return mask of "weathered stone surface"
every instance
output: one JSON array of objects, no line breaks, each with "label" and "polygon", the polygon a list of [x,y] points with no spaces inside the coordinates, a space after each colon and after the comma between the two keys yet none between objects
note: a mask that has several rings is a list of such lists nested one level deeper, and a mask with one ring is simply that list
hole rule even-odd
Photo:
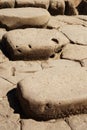
[{"label": "weathered stone surface", "polygon": [[6,30],[2,28],[0,28],[0,43],[2,40],[2,38],[5,33],[6,33]]},{"label": "weathered stone surface", "polygon": [[0,78],[0,98],[5,97],[8,91],[12,88],[13,88],[13,84],[12,84],[4,79],[2,78]]},{"label": "weathered stone surface", "polygon": [[81,59],[81,64],[83,67],[87,67],[87,58],[82,60]]},{"label": "weathered stone surface", "polygon": [[[78,19],[78,17],[72,16],[59,15],[57,16],[51,16],[51,17],[47,25],[48,28],[54,28],[59,29],[60,27],[64,27],[69,24],[70,25],[82,25],[87,26],[87,22],[85,21],[82,20],[84,19]],[[83,16],[83,18],[84,18],[84,17]]]},{"label": "weathered stone surface", "polygon": [[50,0],[50,5],[49,10],[52,15],[64,14],[65,8],[65,4],[64,0]]},{"label": "weathered stone surface", "polygon": [[29,27],[27,26],[36,27],[41,27],[46,26],[47,23],[50,17],[50,15],[47,10],[39,8],[33,8],[29,7],[31,8],[23,8],[7,9],[1,9],[0,12],[0,21],[1,25],[6,27],[8,29],[13,29],[23,27]]},{"label": "weathered stone surface", "polygon": [[74,44],[70,44],[66,45],[65,49],[64,47],[61,55],[62,58],[67,59],[80,61],[86,58],[87,58],[87,47],[85,46],[78,45]]},{"label": "weathered stone surface", "polygon": [[[79,26],[75,25],[67,25],[67,26],[60,28],[60,32],[61,31],[69,38],[71,42],[81,45],[87,45],[87,37],[86,39],[87,35],[87,28],[86,28],[82,26],[81,26],[77,25]],[[74,32],[74,33],[73,34],[73,32]]]},{"label": "weathered stone surface", "polygon": [[13,8],[15,5],[15,0],[0,0],[0,8]]},{"label": "weathered stone surface", "polygon": [[39,129],[44,130],[72,130],[70,128],[64,120],[52,120],[48,122],[39,122],[29,119],[31,120],[26,119],[28,120],[22,120],[21,124],[22,122],[22,130],[41,130]]},{"label": "weathered stone surface", "polygon": [[48,9],[50,1],[51,0],[16,0],[16,7],[40,7]]},{"label": "weathered stone surface", "polygon": [[69,40],[61,33],[56,30],[40,29],[27,29],[23,30],[17,30],[11,31],[5,34],[7,35],[4,35],[3,40],[3,46],[2,44],[3,49],[9,58],[17,60],[18,59],[23,59],[23,60],[27,59],[32,60],[43,59],[47,59],[52,56],[55,56],[55,53],[58,53],[61,49],[62,47],[68,43],[69,43]]},{"label": "weathered stone surface", "polygon": [[87,22],[87,16],[85,15],[77,15],[76,17],[83,20]]},{"label": "weathered stone surface", "polygon": [[71,129],[76,130],[82,130],[82,129],[86,130],[87,128],[87,114],[82,114],[80,115],[72,116],[68,118],[68,122],[71,128]]},{"label": "weathered stone surface", "polygon": [[86,103],[87,97],[87,74],[86,70],[74,65],[70,66],[69,67],[67,62],[67,66],[63,64],[61,64],[56,67],[48,69],[46,69],[40,72],[38,72],[30,76],[22,81],[18,83],[17,92],[18,97],[23,110],[28,117],[32,116],[33,118],[40,119],[45,119],[43,120],[54,118],[63,117],[70,114],[75,114],[80,112],[84,112],[85,108],[86,110],[87,101]]}]

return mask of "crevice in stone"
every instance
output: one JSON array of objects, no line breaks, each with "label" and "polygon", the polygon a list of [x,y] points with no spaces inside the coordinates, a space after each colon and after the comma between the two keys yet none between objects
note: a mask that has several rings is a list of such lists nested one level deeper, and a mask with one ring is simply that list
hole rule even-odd
[{"label": "crevice in stone", "polygon": [[17,85],[15,84],[7,79],[8,78],[2,77],[0,74],[0,78],[1,78],[14,85]]},{"label": "crevice in stone", "polygon": [[65,118],[64,120],[70,128],[72,130],[74,130],[71,126],[68,120],[68,118]]}]

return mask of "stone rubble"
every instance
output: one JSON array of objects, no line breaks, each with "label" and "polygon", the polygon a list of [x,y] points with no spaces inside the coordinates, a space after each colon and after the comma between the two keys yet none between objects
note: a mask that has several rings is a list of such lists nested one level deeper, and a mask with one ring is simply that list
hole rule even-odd
[{"label": "stone rubble", "polygon": [[40,130],[38,129],[47,130],[87,130],[87,66],[87,0],[0,0],[0,130]]}]

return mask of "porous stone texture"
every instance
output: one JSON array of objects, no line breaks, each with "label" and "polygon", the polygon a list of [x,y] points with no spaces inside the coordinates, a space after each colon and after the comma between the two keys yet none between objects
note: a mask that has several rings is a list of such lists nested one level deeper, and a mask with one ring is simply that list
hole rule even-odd
[{"label": "porous stone texture", "polygon": [[13,8],[15,5],[15,0],[0,0],[0,9],[3,8]]},{"label": "porous stone texture", "polygon": [[86,108],[87,102],[86,104],[87,92],[87,86],[86,88],[87,82],[87,73],[85,69],[83,69],[80,67],[72,65],[72,67],[68,66],[69,63],[66,64],[68,65],[61,64],[56,67],[48,69],[46,69],[40,72],[34,73],[36,74],[32,76],[32,75],[22,81],[18,83],[17,92],[18,97],[23,110],[28,118],[31,116],[32,117],[37,119],[41,119],[45,120],[53,118],[63,117],[69,115],[70,113],[75,114],[84,111]]},{"label": "porous stone texture", "polygon": [[48,9],[50,1],[51,0],[16,0],[16,7],[37,7],[42,8],[40,7],[47,9]]},{"label": "porous stone texture", "polygon": [[[43,59],[47,59],[52,56],[55,56],[55,53],[58,53],[61,48],[68,43],[69,43],[69,41],[62,33],[57,31],[57,30],[38,29],[27,29],[23,30],[17,30],[11,31],[5,34],[3,38],[3,42],[2,47],[5,52],[9,58],[13,59],[14,60],[20,60],[18,59],[25,60],[27,59],[32,60]],[[26,37],[23,37],[24,36]]]},{"label": "porous stone texture", "polygon": [[87,37],[86,39],[87,35],[87,28],[86,28],[82,26],[81,26],[77,25],[79,26],[75,25],[67,25],[64,27],[60,28],[60,32],[61,31],[69,38],[71,42],[76,44],[83,45],[87,45]]},{"label": "porous stone texture", "polygon": [[38,129],[45,130],[71,130],[67,123],[63,120],[52,120],[48,122],[40,122],[36,121],[29,119],[31,120],[22,120],[21,124],[22,122],[22,130],[40,130]]},{"label": "porous stone texture", "polygon": [[50,15],[47,10],[39,8],[33,8],[29,7],[31,8],[22,8],[6,9],[1,9],[0,12],[0,21],[1,25],[6,27],[8,29],[13,29],[23,27],[30,27],[28,26],[35,27],[41,27],[46,26],[47,22],[49,21]]},{"label": "porous stone texture", "polygon": [[72,60],[75,60],[80,61],[86,58],[87,58],[87,47],[85,46],[78,45],[74,44],[69,44],[65,46],[62,51],[61,58]]}]

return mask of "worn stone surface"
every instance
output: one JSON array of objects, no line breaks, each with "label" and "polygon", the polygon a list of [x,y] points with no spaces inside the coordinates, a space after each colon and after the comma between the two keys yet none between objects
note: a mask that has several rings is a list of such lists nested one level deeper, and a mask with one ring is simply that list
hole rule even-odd
[{"label": "worn stone surface", "polygon": [[35,27],[41,27],[46,26],[47,23],[50,17],[50,15],[47,10],[39,8],[33,8],[29,7],[31,8],[23,8],[7,9],[1,9],[0,12],[0,22],[2,26],[4,26],[8,29],[13,29],[23,27],[30,27],[28,26]]},{"label": "worn stone surface", "polygon": [[13,8],[15,5],[15,0],[0,0],[0,8]]},{"label": "worn stone surface", "polygon": [[80,114],[82,115],[70,116],[67,121],[69,124],[71,128],[71,129],[76,130],[82,130],[82,129],[86,130],[87,128],[87,114]]},{"label": "worn stone surface", "polygon": [[64,47],[61,55],[61,58],[72,60],[75,60],[80,61],[86,58],[87,58],[87,47],[85,46],[78,45],[74,44],[68,44],[70,45],[66,45],[65,49]]},{"label": "worn stone surface", "polygon": [[[75,25],[77,26],[73,25],[68,25],[62,28],[60,28],[60,32],[61,31],[69,38],[72,43],[75,43],[81,45],[87,45],[87,37],[86,39],[87,35],[87,28],[83,27],[78,25],[79,26]],[[73,32],[74,32],[74,33],[73,34]]]},{"label": "worn stone surface", "polygon": [[[52,56],[56,54],[54,53],[58,53],[58,52],[62,47],[68,43],[69,43],[69,40],[61,33],[56,30],[39,29],[27,29],[23,30],[17,30],[11,31],[5,34],[7,35],[4,35],[3,42],[3,51],[4,49],[6,54],[7,52],[7,56],[12,59],[20,59],[24,60],[27,59],[31,60],[32,58],[32,60],[41,59],[47,59]],[[26,37],[23,37],[24,36]]]},{"label": "worn stone surface", "polygon": [[71,113],[75,113],[74,114],[78,113],[82,111],[86,108],[86,92],[87,90],[86,85],[87,79],[86,81],[87,76],[87,72],[83,69],[82,68],[77,66],[77,67],[73,65],[72,67],[68,67],[68,65],[67,66],[63,64],[53,68],[43,70],[43,71],[35,73],[36,74],[32,76],[32,75],[19,83],[18,86],[17,91],[19,100],[22,107],[25,113],[29,118],[30,114],[34,118],[48,119],[60,117],[68,115]]},{"label": "worn stone surface", "polygon": [[67,123],[63,120],[62,119],[60,120],[52,120],[48,122],[40,122],[36,121],[29,119],[31,120],[27,119],[29,120],[22,120],[22,130],[40,130],[38,129],[45,130],[71,130]]},{"label": "worn stone surface", "polygon": [[16,0],[16,7],[39,7],[42,8],[40,7],[48,9],[50,1],[51,0]]}]

